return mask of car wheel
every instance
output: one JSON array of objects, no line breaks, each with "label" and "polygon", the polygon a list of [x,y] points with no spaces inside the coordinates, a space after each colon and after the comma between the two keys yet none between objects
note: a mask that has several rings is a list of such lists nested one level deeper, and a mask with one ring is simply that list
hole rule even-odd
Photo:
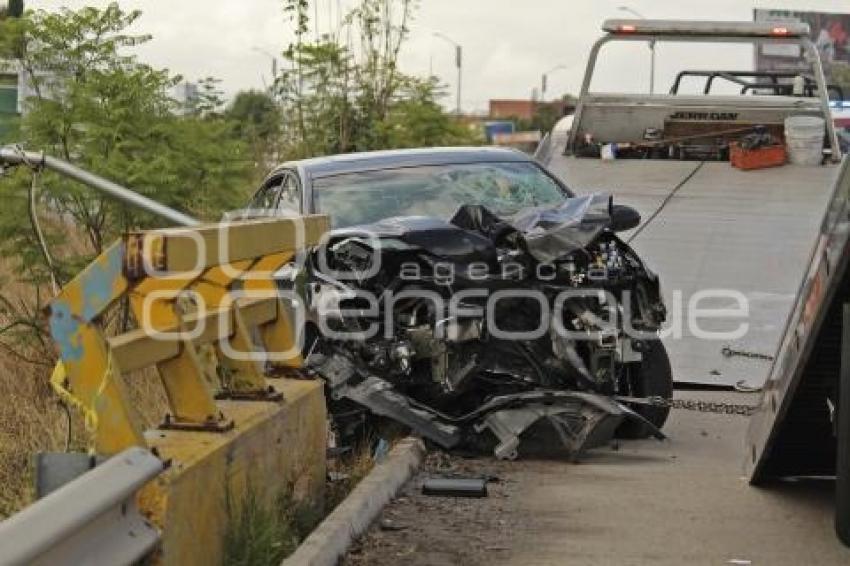
[{"label": "car wheel", "polygon": [[[630,396],[639,397],[661,397],[665,399],[673,398],[673,378],[669,359],[666,349],[661,341],[654,340],[645,343],[646,347],[642,352],[643,356],[641,362],[628,369],[626,377],[629,386]],[[663,427],[668,417],[670,409],[666,407],[649,406],[637,404],[631,407],[638,413],[659,429]],[[651,430],[645,424],[632,420],[625,420],[617,430],[617,437],[630,439],[645,438],[651,434]]]}]

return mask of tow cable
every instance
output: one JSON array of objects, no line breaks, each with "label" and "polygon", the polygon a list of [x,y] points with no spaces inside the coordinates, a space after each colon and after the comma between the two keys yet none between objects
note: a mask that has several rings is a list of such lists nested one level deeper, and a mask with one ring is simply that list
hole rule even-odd
[{"label": "tow cable", "polygon": [[661,203],[657,208],[629,237],[626,242],[629,246],[639,236],[644,229],[652,223],[665,208],[678,192],[682,188],[696,175],[705,164],[704,161],[696,165],[692,171],[674,187],[671,190],[665,197]]}]

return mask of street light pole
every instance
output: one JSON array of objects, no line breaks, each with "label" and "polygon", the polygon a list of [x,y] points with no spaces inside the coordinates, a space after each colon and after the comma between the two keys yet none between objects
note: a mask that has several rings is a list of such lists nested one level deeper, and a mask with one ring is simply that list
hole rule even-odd
[{"label": "street light pole", "polygon": [[654,39],[650,41],[651,58],[650,69],[650,94],[653,96],[655,88],[655,78],[656,56],[656,42]]},{"label": "street light pole", "polygon": [[272,82],[272,89],[276,81],[278,73],[278,58],[268,51],[262,48],[257,46],[253,46],[252,50],[265,55],[269,58],[271,62]]},{"label": "street light pole", "polygon": [[[655,78],[656,54],[656,42],[654,39],[649,42],[649,47],[651,52],[650,71],[650,84],[649,86],[650,94],[654,94]],[[641,19],[647,19],[643,14],[627,6],[619,6],[618,10],[629,13]]]},{"label": "street light pole", "polygon": [[542,74],[541,87],[541,100],[545,102],[546,98],[546,93],[548,85],[548,75],[558,70],[568,69],[566,65],[561,64],[556,66]]},{"label": "street light pole", "polygon": [[462,111],[461,103],[462,97],[462,75],[463,53],[462,46],[444,34],[438,32],[434,32],[433,36],[443,39],[455,47],[455,61],[457,69],[457,93],[456,112],[457,116],[460,116]]}]

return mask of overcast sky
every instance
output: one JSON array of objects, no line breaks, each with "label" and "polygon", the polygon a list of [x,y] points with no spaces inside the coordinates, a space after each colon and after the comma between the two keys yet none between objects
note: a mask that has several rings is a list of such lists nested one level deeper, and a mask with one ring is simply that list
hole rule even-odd
[{"label": "overcast sky", "polygon": [[[446,84],[453,97],[444,102],[453,106],[456,81],[453,47],[432,34],[441,32],[464,46],[463,109],[484,110],[490,98],[527,98],[540,83],[542,73],[561,64],[567,67],[550,75],[548,95],[577,92],[584,70],[583,63],[604,19],[625,16],[617,7],[625,4],[649,18],[678,18],[751,20],[753,7],[838,12],[850,12],[850,3],[846,0],[524,0],[421,0],[409,42],[402,58],[404,71],[427,76],[430,68]],[[144,11],[137,28],[154,36],[153,40],[138,51],[145,61],[194,79],[209,76],[219,77],[228,93],[249,88],[261,88],[271,75],[269,56],[257,50],[279,53],[293,37],[283,15],[281,0],[128,0],[118,2],[122,7]],[[752,63],[752,51],[732,46],[719,50],[682,50],[666,44],[659,47],[658,89],[666,91],[676,69],[705,67],[746,68]],[[636,46],[624,53],[611,53],[600,71],[603,82],[627,85],[625,89],[647,88],[649,56],[646,47]],[[353,0],[318,0],[320,30],[325,30]],[[105,6],[108,0],[25,0],[28,8]]]}]

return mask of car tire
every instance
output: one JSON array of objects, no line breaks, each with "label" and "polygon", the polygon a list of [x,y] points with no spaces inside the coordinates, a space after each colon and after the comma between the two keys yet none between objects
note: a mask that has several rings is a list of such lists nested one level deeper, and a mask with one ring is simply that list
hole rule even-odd
[{"label": "car tire", "polygon": [[[672,370],[666,349],[660,340],[646,341],[642,359],[629,373],[628,377],[631,387],[631,396],[640,397],[661,397],[665,399],[671,399],[673,394],[673,383]],[[657,428],[661,430],[667,419],[670,411],[669,407],[661,407],[636,404],[632,407],[634,411],[644,417]],[[645,438],[651,435],[651,429],[643,423],[632,420],[626,420],[618,427],[617,434],[618,438],[634,439]]]}]

